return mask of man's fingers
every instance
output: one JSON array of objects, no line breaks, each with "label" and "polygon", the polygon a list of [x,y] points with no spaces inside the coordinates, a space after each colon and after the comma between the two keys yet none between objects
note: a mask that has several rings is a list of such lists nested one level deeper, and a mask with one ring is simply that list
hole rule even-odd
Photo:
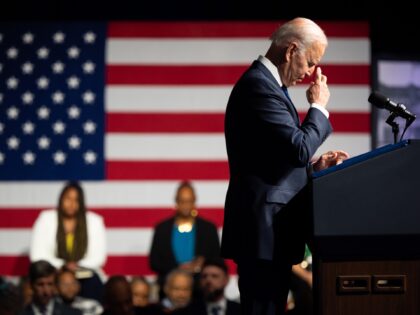
[{"label": "man's fingers", "polygon": [[316,70],[315,83],[319,84],[321,81],[322,75],[322,71],[320,67],[317,67]]}]

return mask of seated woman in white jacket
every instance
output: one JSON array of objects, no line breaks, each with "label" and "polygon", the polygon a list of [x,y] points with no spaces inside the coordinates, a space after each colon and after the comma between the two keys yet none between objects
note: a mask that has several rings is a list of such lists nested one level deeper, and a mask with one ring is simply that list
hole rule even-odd
[{"label": "seated woman in white jacket", "polygon": [[104,220],[101,216],[86,209],[83,190],[79,184],[75,182],[71,182],[64,187],[60,195],[57,209],[42,211],[36,220],[33,227],[30,251],[30,258],[31,262],[43,259],[48,261],[57,268],[65,267],[75,272],[81,283],[82,288],[80,295],[90,298],[96,299],[100,301],[102,297],[103,283],[99,276],[106,261],[106,240]]}]

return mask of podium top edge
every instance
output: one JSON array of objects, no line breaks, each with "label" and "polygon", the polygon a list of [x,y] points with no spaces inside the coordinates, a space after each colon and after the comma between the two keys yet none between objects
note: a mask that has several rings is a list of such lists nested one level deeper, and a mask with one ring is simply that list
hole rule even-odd
[{"label": "podium top edge", "polygon": [[319,178],[328,174],[344,169],[348,167],[370,159],[377,156],[399,149],[408,146],[412,140],[404,140],[399,142],[395,144],[390,144],[377,148],[373,150],[345,160],[341,164],[313,173],[310,178],[314,179]]}]

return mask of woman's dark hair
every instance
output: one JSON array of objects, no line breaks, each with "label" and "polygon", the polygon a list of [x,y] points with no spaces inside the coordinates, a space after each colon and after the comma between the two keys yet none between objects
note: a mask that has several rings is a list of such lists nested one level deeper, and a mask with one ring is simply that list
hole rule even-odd
[{"label": "woman's dark hair", "polygon": [[[88,243],[86,216],[87,208],[86,210],[83,188],[76,182],[68,182],[62,190],[59,198],[57,210],[58,212],[58,226],[56,239],[57,241],[57,256],[67,261],[78,261],[83,258],[86,252]],[[79,208],[76,217],[76,226],[74,234],[74,238],[73,249],[71,253],[67,252],[66,241],[66,237],[63,223],[64,219],[63,199],[65,194],[72,189],[76,190],[78,198]]]}]

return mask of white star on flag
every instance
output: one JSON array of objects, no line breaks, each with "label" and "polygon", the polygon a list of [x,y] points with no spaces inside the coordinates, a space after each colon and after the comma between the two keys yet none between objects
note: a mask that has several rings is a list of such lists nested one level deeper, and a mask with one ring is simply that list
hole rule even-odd
[{"label": "white star on flag", "polygon": [[93,62],[89,61],[86,62],[82,64],[82,68],[84,72],[84,73],[89,74],[90,74],[94,73],[95,69],[95,64]]},{"label": "white star on flag", "polygon": [[65,95],[61,91],[57,91],[52,94],[52,99],[55,104],[62,104],[64,101]]},{"label": "white star on flag", "polygon": [[59,31],[60,32],[56,32],[53,36],[53,39],[54,43],[59,44],[63,43],[65,39],[65,34],[63,32]]},{"label": "white star on flag", "polygon": [[45,119],[49,118],[50,111],[48,107],[44,106],[42,106],[38,109],[37,114],[40,120],[41,119]]},{"label": "white star on flag", "polygon": [[9,148],[10,149],[14,150],[18,149],[20,142],[20,140],[15,136],[13,136],[9,138],[8,137],[7,144]]},{"label": "white star on flag", "polygon": [[88,44],[92,44],[94,43],[96,38],[96,34],[94,32],[90,31],[88,32],[86,32],[83,37],[84,38],[84,42]]},{"label": "white star on flag", "polygon": [[56,74],[60,74],[63,73],[65,66],[65,64],[60,61],[56,61],[56,62],[52,64],[52,68],[54,73]]},{"label": "white star on flag", "polygon": [[47,59],[49,55],[49,51],[46,47],[42,47],[38,49],[37,54],[39,59]]},{"label": "white star on flag", "polygon": [[62,121],[56,121],[53,125],[52,127],[55,134],[63,134],[65,130],[66,126]]},{"label": "white star on flag", "polygon": [[32,104],[35,96],[34,95],[34,94],[29,91],[25,92],[22,96],[22,102],[25,104]]},{"label": "white star on flag", "polygon": [[95,152],[94,152],[90,150],[84,153],[84,159],[87,165],[88,164],[94,164],[96,161],[96,156]]},{"label": "white star on flag", "polygon": [[34,69],[34,65],[30,62],[28,61],[29,62],[25,62],[22,66],[22,72],[25,74],[32,74]]},{"label": "white star on flag", "polygon": [[24,164],[29,165],[27,164],[31,165],[34,164],[36,157],[36,156],[33,152],[29,151],[27,151],[23,154],[22,158],[24,162]]},{"label": "white star on flag", "polygon": [[84,132],[87,134],[91,134],[95,133],[96,128],[96,124],[93,122],[89,120],[90,121],[85,122],[83,125]]},{"label": "white star on flag", "polygon": [[13,107],[8,108],[7,113],[8,118],[10,119],[14,119],[14,120],[18,118],[19,116],[19,109],[15,106],[11,106]]},{"label": "white star on flag", "polygon": [[11,59],[16,59],[18,56],[18,49],[14,47],[9,47],[11,48],[7,49],[6,53],[8,58]]},{"label": "white star on flag", "polygon": [[70,59],[74,59],[78,58],[80,53],[80,49],[77,47],[73,46],[69,48],[67,52]]},{"label": "white star on flag", "polygon": [[26,121],[28,122],[25,122],[22,126],[23,133],[29,135],[29,134],[33,134],[35,127],[35,125],[30,121]]},{"label": "white star on flag", "polygon": [[16,89],[18,87],[19,81],[16,77],[12,76],[13,77],[8,78],[6,83],[8,88],[11,89]]},{"label": "white star on flag", "polygon": [[82,94],[82,98],[85,104],[90,104],[94,103],[95,99],[95,95],[94,93],[90,91],[87,91]]},{"label": "white star on flag", "polygon": [[39,89],[47,89],[49,85],[49,79],[47,77],[43,76],[41,77],[37,80],[37,84]]},{"label": "white star on flag", "polygon": [[59,150],[60,151],[56,151],[53,155],[53,159],[55,164],[57,164],[61,165],[65,163],[66,159],[66,155],[63,151]]},{"label": "white star on flag", "polygon": [[75,76],[72,76],[67,79],[67,84],[70,89],[74,89],[78,88],[80,83],[80,79],[79,78]]},{"label": "white star on flag", "polygon": [[68,144],[71,150],[72,149],[79,149],[81,144],[81,139],[78,137],[74,135],[68,139]]},{"label": "white star on flag", "polygon": [[22,38],[23,43],[28,44],[32,44],[34,40],[34,35],[32,33],[28,32],[29,33],[25,33]]},{"label": "white star on flag", "polygon": [[70,119],[75,119],[79,118],[80,114],[80,110],[77,106],[73,105],[68,109],[68,115]]},{"label": "white star on flag", "polygon": [[38,145],[41,150],[45,150],[49,148],[50,144],[50,139],[48,137],[44,136],[40,137],[37,141]]}]

